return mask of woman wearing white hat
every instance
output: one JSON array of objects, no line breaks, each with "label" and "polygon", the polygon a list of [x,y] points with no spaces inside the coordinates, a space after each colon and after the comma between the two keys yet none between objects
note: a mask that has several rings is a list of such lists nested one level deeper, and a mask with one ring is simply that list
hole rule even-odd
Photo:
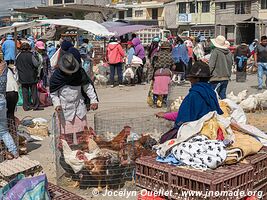
[{"label": "woman wearing white hat", "polygon": [[231,76],[231,71],[233,63],[233,56],[228,47],[226,43],[226,40],[224,36],[219,35],[214,39],[211,40],[211,41],[215,47],[215,49],[211,52],[211,56],[209,62],[210,69],[213,77],[212,77],[210,81],[214,88],[214,89],[217,88],[217,92],[221,99],[225,99],[226,97],[226,92],[227,86]]}]

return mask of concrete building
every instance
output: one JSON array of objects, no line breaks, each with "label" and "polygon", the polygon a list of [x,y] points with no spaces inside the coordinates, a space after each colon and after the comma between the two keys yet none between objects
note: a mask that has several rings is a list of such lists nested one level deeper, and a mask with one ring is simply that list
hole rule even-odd
[{"label": "concrete building", "polygon": [[[252,42],[254,38],[261,36],[260,19],[259,21],[261,11],[258,0],[243,1],[223,0],[216,0],[216,13],[215,17],[216,21],[216,35],[220,34],[225,36],[229,40],[231,40],[238,44],[243,40],[248,43]],[[264,12],[261,13],[264,15]]]},{"label": "concrete building", "polygon": [[70,4],[85,4],[96,5],[100,5],[104,6],[111,3],[111,0],[48,0],[48,5],[51,6],[55,5]]},{"label": "concrete building", "polygon": [[113,17],[113,21],[114,20],[122,19],[130,21],[131,24],[138,24],[151,25],[158,26],[164,29],[165,25],[164,2],[166,1],[161,0],[161,1],[131,1],[118,1],[115,5],[114,3],[114,8],[125,9],[120,11]]},{"label": "concrete building", "polygon": [[192,31],[192,35],[196,35],[200,33],[208,37],[213,36],[215,31],[215,5],[214,1],[202,1],[182,0],[175,0],[165,4],[165,11],[166,27],[178,33],[185,31]]}]

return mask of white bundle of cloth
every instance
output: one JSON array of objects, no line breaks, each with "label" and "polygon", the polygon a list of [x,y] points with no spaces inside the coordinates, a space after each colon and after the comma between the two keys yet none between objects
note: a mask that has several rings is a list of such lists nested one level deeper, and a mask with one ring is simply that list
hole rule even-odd
[{"label": "white bundle of cloth", "polygon": [[227,156],[227,153],[224,146],[223,142],[215,140],[210,140],[205,136],[197,136],[192,138],[186,142],[181,143],[180,145],[176,146],[172,149],[172,152],[176,159],[189,166],[199,169],[204,169],[204,170],[208,168],[213,169],[215,169],[222,164],[225,160]]}]

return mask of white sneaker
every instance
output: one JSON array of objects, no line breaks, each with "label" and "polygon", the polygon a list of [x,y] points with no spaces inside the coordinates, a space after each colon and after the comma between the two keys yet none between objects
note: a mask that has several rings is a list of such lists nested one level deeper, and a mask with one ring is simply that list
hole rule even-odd
[{"label": "white sneaker", "polygon": [[123,87],[125,85],[119,84],[119,87]]},{"label": "white sneaker", "polygon": [[113,88],[116,86],[114,85],[109,86],[112,88]]}]

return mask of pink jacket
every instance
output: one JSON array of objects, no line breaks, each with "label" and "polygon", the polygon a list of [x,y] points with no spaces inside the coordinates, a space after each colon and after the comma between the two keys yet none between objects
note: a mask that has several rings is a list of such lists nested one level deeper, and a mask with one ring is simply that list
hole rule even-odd
[{"label": "pink jacket", "polygon": [[169,91],[169,85],[171,81],[171,77],[169,76],[155,76],[154,79],[153,90],[153,94],[160,95],[168,95]]},{"label": "pink jacket", "polygon": [[111,44],[110,42],[107,48],[107,60],[109,64],[114,64],[121,63],[123,62],[123,58],[125,55],[125,54],[120,44],[116,42],[112,42]]}]

